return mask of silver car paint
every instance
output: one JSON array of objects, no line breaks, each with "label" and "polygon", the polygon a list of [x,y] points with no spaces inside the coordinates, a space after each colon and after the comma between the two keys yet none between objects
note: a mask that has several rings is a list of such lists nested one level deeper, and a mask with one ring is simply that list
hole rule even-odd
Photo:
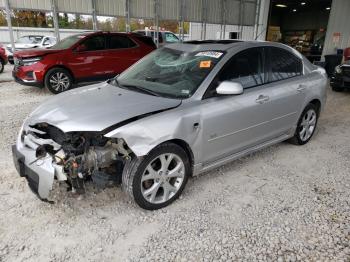
[{"label": "silver car paint", "polygon": [[116,87],[105,82],[102,83],[76,89],[62,93],[48,100],[39,106],[30,116],[28,120],[27,125],[46,122],[59,128],[64,132],[77,131],[101,131],[113,125],[142,114],[166,109],[175,107],[181,104],[181,100],[170,99],[152,96],[145,94]]},{"label": "silver car paint", "polygon": [[[182,101],[156,97],[118,88],[105,83],[95,85],[70,91],[54,97],[43,104],[31,114],[24,124],[25,129],[28,125],[40,122],[47,122],[58,127],[65,132],[72,131],[100,131],[129,118],[146,113],[164,109],[168,110],[134,121],[109,132],[104,136],[124,139],[131,150],[139,157],[144,156],[158,145],[166,141],[176,139],[186,142],[193,154],[194,173],[197,174],[264,147],[284,140],[293,136],[298,119],[302,111],[309,102],[315,99],[319,100],[323,109],[326,97],[327,78],[324,70],[314,66],[297,52],[289,47],[277,43],[259,42],[243,42],[230,45],[217,44],[199,45],[174,44],[167,47],[189,51],[221,50],[227,53],[219,62],[199,87],[193,96]],[[304,75],[246,90],[242,95],[202,99],[206,89],[220,69],[233,55],[245,49],[258,46],[275,46],[289,50],[302,59],[304,67]],[[17,141],[17,149],[32,159],[31,153],[23,151],[23,143],[19,137]],[[270,97],[268,101],[261,103],[256,101],[261,95]],[[45,180],[41,186],[51,188],[53,182]],[[45,170],[41,170],[41,179]],[[50,174],[55,171],[49,170]]]}]

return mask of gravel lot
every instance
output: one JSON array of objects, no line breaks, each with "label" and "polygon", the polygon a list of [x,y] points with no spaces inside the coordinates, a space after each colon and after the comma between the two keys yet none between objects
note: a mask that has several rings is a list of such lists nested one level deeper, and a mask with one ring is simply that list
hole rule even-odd
[{"label": "gravel lot", "polygon": [[42,101],[51,96],[47,91],[34,88],[21,86],[13,82],[0,83],[0,125],[1,129],[0,146],[0,261],[191,261],[255,261],[259,260],[290,261],[350,261],[350,93],[335,93],[329,90],[327,107],[320,120],[317,132],[310,143],[302,147],[282,143],[190,180],[181,199],[165,209],[153,212],[142,210],[128,200],[118,187],[98,192],[92,189],[82,200],[70,198],[60,187],[55,190],[56,203],[51,205],[40,201],[31,193],[24,179],[18,176],[13,166],[10,147],[14,142],[19,128],[26,115]]}]

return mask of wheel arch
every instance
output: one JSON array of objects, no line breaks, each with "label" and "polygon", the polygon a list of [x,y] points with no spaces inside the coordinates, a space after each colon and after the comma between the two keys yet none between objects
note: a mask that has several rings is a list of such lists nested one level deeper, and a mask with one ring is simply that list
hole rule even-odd
[{"label": "wheel arch", "polygon": [[56,68],[60,68],[68,71],[70,74],[73,80],[73,83],[77,82],[76,81],[75,77],[72,71],[67,67],[63,65],[54,65],[50,67],[46,70],[46,71],[44,75],[44,80],[46,76],[49,71]]},{"label": "wheel arch", "polygon": [[312,105],[316,106],[317,110],[317,114],[319,115],[321,108],[322,104],[320,100],[318,99],[314,99],[312,100],[307,104],[314,104]]},{"label": "wheel arch", "polygon": [[192,171],[193,174],[194,160],[194,155],[192,150],[189,144],[185,141],[181,139],[172,139],[165,141],[160,144],[169,143],[173,143],[181,147],[186,153],[189,159]]}]

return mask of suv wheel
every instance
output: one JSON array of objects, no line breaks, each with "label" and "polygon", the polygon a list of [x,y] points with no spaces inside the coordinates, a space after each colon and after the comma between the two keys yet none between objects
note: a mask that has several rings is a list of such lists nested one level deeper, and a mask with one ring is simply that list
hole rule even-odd
[{"label": "suv wheel", "polygon": [[293,138],[290,139],[290,142],[297,145],[303,145],[307,143],[312,137],[315,131],[317,125],[318,119],[318,109],[315,105],[311,104],[308,104],[301,115]]},{"label": "suv wheel", "polygon": [[135,157],[125,165],[122,177],[123,188],[135,201],[139,206],[145,209],[152,210],[158,209],[167,206],[179,197],[186,184],[191,171],[190,163],[186,152],[178,145],[171,143],[164,143],[153,150],[146,156],[141,159]]},{"label": "suv wheel", "polygon": [[72,85],[73,79],[70,73],[66,70],[62,68],[52,68],[46,73],[44,81],[45,85],[45,86],[51,93],[56,94],[66,91],[70,89]]}]

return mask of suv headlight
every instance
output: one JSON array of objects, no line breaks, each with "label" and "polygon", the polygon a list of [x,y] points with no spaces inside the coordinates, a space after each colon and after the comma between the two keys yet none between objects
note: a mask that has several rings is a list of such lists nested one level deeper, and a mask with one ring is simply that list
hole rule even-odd
[{"label": "suv headlight", "polygon": [[32,65],[36,63],[42,59],[42,57],[34,57],[32,58],[27,58],[22,60],[23,65],[26,66]]},{"label": "suv headlight", "polygon": [[335,67],[335,71],[337,74],[341,74],[342,73],[342,69],[340,65],[339,65]]}]

